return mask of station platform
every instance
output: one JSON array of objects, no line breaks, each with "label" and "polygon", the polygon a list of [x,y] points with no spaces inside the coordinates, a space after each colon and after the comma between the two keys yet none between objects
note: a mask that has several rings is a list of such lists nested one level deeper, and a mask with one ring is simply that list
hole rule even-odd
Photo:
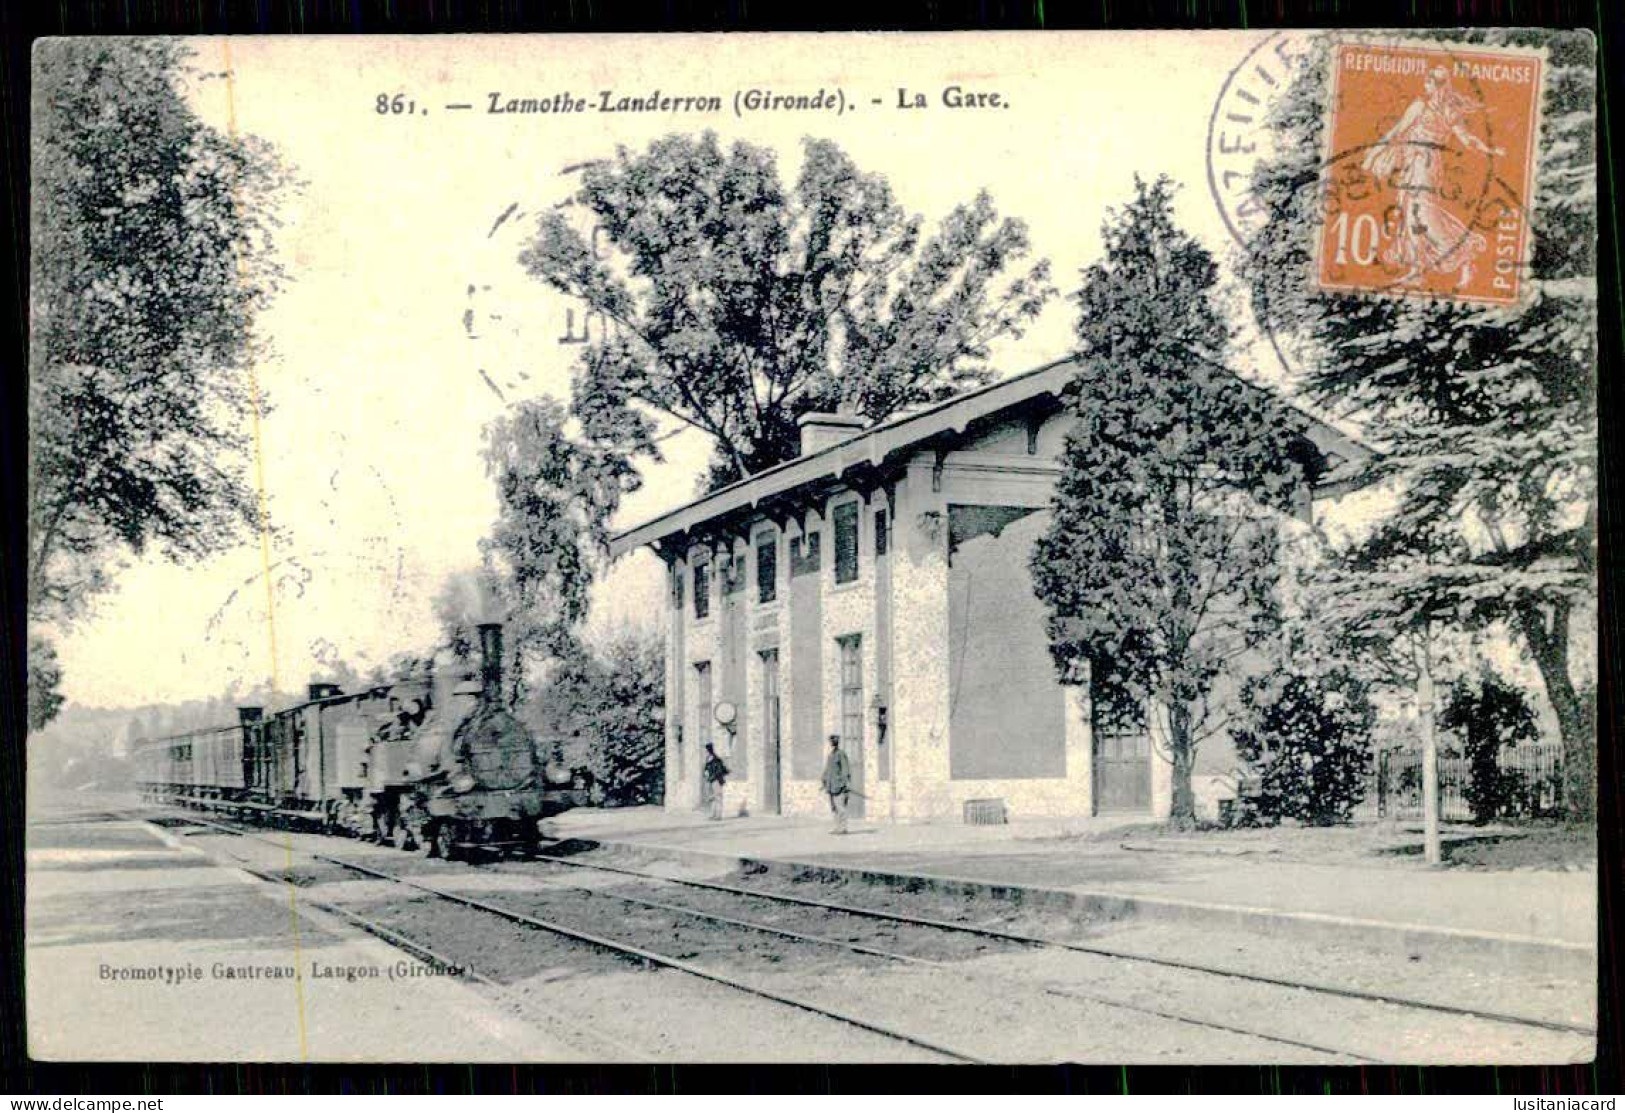
[{"label": "station platform", "polygon": [[[1160,828],[1141,817],[1017,821],[988,827],[953,823],[889,824],[854,820],[849,834],[834,834],[827,819],[757,816],[710,821],[702,815],[647,808],[583,809],[556,817],[554,833],[690,872],[773,871],[788,876],[808,869],[839,877],[905,887],[981,892],[1107,918],[1148,917],[1413,949],[1426,947],[1466,954],[1548,954],[1581,958],[1595,951],[1597,935],[1597,875],[1593,869],[1480,871],[1429,868],[1416,856],[1348,853],[1342,861],[1302,860],[1258,848],[1291,843],[1293,831],[1260,832],[1255,840],[1224,833],[1206,839],[1172,840],[1155,837]],[[1308,835],[1369,840],[1369,833],[1346,829]]]},{"label": "station platform", "polygon": [[152,825],[82,808],[31,815],[26,831],[26,968],[30,1056],[43,1060],[162,1061],[486,1061],[573,1057],[569,1048],[499,1009],[455,977],[425,974],[414,957],[300,901],[293,887],[268,883],[212,860]]}]

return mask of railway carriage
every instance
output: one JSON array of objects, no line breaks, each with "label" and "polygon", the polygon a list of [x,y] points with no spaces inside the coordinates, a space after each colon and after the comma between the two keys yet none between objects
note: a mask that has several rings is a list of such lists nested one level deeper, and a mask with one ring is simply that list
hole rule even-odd
[{"label": "railway carriage", "polygon": [[137,743],[135,758],[144,795],[151,799],[166,798],[188,806],[200,806],[204,801],[233,799],[240,795],[244,787],[240,735],[236,728],[205,728],[166,738]]},{"label": "railway carriage", "polygon": [[234,800],[241,797],[244,787],[244,772],[242,758],[242,740],[240,731],[232,726],[199,731],[192,734],[192,787],[194,797],[200,800],[221,799]]}]

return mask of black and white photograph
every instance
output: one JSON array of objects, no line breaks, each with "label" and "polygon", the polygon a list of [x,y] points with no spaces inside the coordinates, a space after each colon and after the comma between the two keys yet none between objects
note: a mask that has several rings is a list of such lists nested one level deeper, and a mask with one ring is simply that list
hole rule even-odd
[{"label": "black and white photograph", "polygon": [[42,38],[32,49],[24,962],[29,1055],[51,1063],[1590,1064],[1598,1042],[1598,39],[1584,29]]}]

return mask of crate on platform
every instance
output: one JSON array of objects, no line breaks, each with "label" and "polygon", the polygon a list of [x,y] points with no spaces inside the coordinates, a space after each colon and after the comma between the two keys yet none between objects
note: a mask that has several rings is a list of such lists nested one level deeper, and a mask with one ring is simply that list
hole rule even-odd
[{"label": "crate on platform", "polygon": [[1004,800],[999,798],[967,799],[964,804],[964,823],[972,825],[995,825],[1008,823],[1008,815]]}]

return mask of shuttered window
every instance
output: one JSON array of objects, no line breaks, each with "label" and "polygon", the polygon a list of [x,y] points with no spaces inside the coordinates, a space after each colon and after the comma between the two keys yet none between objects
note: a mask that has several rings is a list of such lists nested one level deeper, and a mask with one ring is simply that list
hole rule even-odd
[{"label": "shuttered window", "polygon": [[820,568],[821,534],[816,531],[792,540],[790,552],[791,572],[792,577],[818,572]]},{"label": "shuttered window", "polygon": [[710,589],[711,571],[710,564],[706,562],[695,565],[693,574],[694,582],[693,598],[695,619],[704,619],[709,616],[710,604]]},{"label": "shuttered window", "polygon": [[758,537],[756,547],[756,564],[758,595],[758,601],[762,603],[772,602],[776,597],[776,580],[777,574],[776,551],[776,539],[769,534]]},{"label": "shuttered window", "polygon": [[835,579],[838,584],[853,582],[857,579],[859,567],[858,539],[859,527],[859,503],[849,502],[836,508],[833,515],[835,558]]}]

